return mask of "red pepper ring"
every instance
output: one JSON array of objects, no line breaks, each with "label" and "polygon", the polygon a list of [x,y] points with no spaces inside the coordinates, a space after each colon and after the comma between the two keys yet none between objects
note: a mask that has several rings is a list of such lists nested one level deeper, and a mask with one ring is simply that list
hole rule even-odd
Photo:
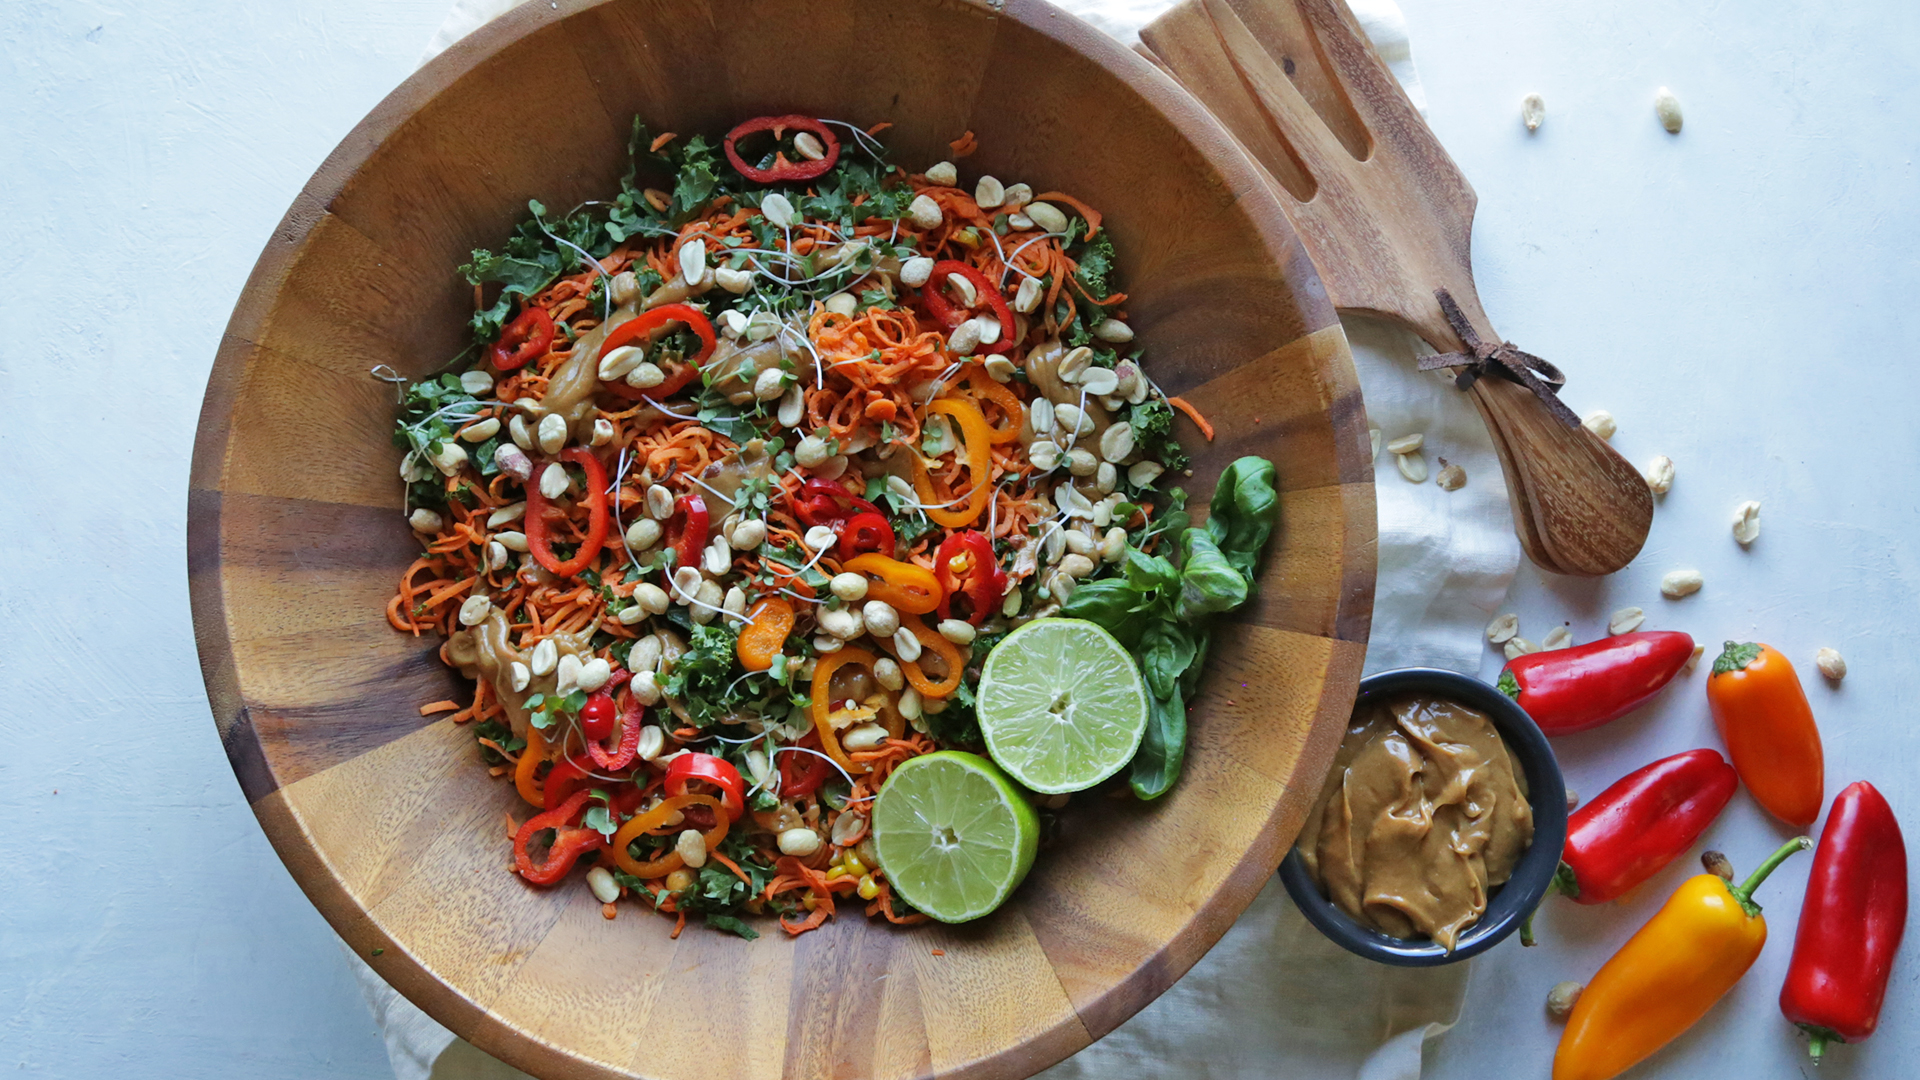
[{"label": "red pepper ring", "polygon": [[[516,872],[532,884],[550,885],[560,881],[583,853],[607,849],[606,839],[598,830],[578,827],[573,823],[593,796],[588,791],[577,791],[558,807],[538,814],[528,820],[516,834],[513,845]],[[553,830],[555,835],[544,859],[536,864],[529,849],[534,838],[545,830]]]},{"label": "red pepper ring", "polygon": [[554,321],[545,310],[535,307],[527,307],[511,322],[504,327],[499,338],[488,350],[488,359],[495,369],[503,372],[515,370],[544,355],[552,345],[556,332]]},{"label": "red pepper ring", "polygon": [[[561,451],[558,461],[550,461],[536,467],[535,474],[525,482],[526,511],[525,529],[529,550],[544,569],[558,577],[569,578],[592,565],[605,543],[609,516],[606,472],[599,460],[585,448],[574,446]],[[581,465],[586,474],[586,489],[590,510],[588,533],[573,558],[562,563],[552,552],[546,515],[550,503],[540,489],[539,478],[547,468],[558,467],[561,460]]]},{"label": "red pepper ring", "polygon": [[[765,116],[745,121],[728,132],[724,140],[725,155],[738,173],[750,181],[763,184],[808,180],[821,176],[834,167],[840,154],[840,142],[827,125],[815,119],[797,114],[781,116]],[[818,160],[787,161],[782,151],[776,151],[772,167],[764,169],[747,165],[735,145],[744,137],[762,132],[771,132],[776,142],[783,137],[787,128],[809,133],[820,139],[826,153]]]},{"label": "red pepper ring", "polygon": [[679,497],[667,522],[666,542],[676,553],[675,567],[698,566],[708,542],[710,515],[703,498],[696,493]]},{"label": "red pepper ring", "polygon": [[896,548],[896,537],[887,517],[877,512],[862,512],[852,516],[845,524],[839,535],[838,552],[841,559],[846,560],[871,551],[892,558]]},{"label": "red pepper ring", "polygon": [[998,286],[976,268],[956,260],[943,260],[935,264],[926,284],[920,289],[920,296],[929,313],[949,329],[954,329],[973,315],[972,309],[959,307],[947,298],[943,290],[948,277],[956,273],[970,282],[974,287],[978,301],[990,306],[1001,326],[1001,334],[993,344],[981,344],[975,351],[983,354],[1005,353],[1014,346],[1014,323],[1011,311]]},{"label": "red pepper ring", "polygon": [[881,514],[879,508],[871,502],[851,494],[841,484],[817,478],[808,478],[793,501],[794,514],[810,527],[819,525],[838,526],[857,513]]},{"label": "red pepper ring", "polygon": [[[972,529],[950,534],[937,550],[934,568],[943,592],[938,608],[940,619],[952,618],[952,598],[957,593],[964,593],[972,606],[967,618],[972,625],[979,626],[1002,605],[1008,584],[1008,576],[998,564],[989,537]],[[970,562],[962,572],[956,573],[952,566],[954,559],[964,555]]]},{"label": "red pepper ring", "polygon": [[818,732],[810,729],[794,746],[814,752],[800,754],[791,748],[780,748],[787,751],[785,756],[779,758],[779,786],[776,794],[782,799],[793,800],[812,796],[834,773],[833,761],[821,752]]},{"label": "red pepper ring", "polygon": [[617,718],[620,728],[620,738],[612,751],[604,749],[600,740],[590,737],[586,740],[586,749],[589,757],[597,768],[604,772],[613,772],[631,766],[636,758],[644,710],[638,702],[630,697],[627,708],[621,711]]},{"label": "red pepper ring", "polygon": [[739,771],[730,763],[714,755],[693,751],[688,751],[675,757],[669,766],[664,781],[664,790],[670,796],[686,795],[688,783],[697,780],[708,783],[720,789],[723,809],[731,820],[743,819],[745,811],[745,786]]},{"label": "red pepper ring", "polygon": [[703,345],[696,355],[666,371],[666,380],[658,386],[642,389],[630,386],[623,381],[603,382],[605,388],[618,396],[635,401],[645,399],[660,400],[668,397],[684,388],[698,376],[701,366],[717,348],[717,337],[711,321],[697,309],[682,302],[650,309],[614,328],[603,341],[594,359],[596,364],[614,349],[635,344],[645,347],[654,333],[672,323],[685,323],[699,338]]}]

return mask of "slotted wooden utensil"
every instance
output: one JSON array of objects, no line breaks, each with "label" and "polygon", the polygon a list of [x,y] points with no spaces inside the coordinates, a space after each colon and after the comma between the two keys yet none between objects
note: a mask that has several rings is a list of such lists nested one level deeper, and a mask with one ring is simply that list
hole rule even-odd
[{"label": "slotted wooden utensil", "polygon": [[[1469,247],[1476,196],[1340,0],[1184,0],[1143,30],[1144,52],[1211,110],[1267,175],[1337,307],[1397,322],[1445,353],[1469,348],[1444,314],[1437,292],[1445,289],[1479,339],[1499,343],[1473,285]],[[1558,418],[1531,390],[1505,377],[1480,377],[1468,389],[1486,424],[1505,473],[1516,532],[1529,559],[1550,572],[1583,576],[1605,575],[1627,566],[1644,544],[1652,520],[1652,495],[1642,476],[1598,435]]]}]

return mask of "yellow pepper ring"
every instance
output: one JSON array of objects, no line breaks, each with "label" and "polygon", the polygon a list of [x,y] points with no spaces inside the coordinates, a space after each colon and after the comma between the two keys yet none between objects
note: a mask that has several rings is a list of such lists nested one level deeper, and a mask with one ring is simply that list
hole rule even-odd
[{"label": "yellow pepper ring", "polygon": [[964,507],[957,510],[937,505],[943,501],[935,490],[925,462],[916,454],[914,460],[915,489],[929,519],[946,528],[965,527],[978,519],[985,510],[991,494],[990,457],[992,431],[979,407],[965,398],[943,397],[928,403],[928,412],[949,415],[957,421],[966,455],[965,459],[970,481],[970,490]]}]

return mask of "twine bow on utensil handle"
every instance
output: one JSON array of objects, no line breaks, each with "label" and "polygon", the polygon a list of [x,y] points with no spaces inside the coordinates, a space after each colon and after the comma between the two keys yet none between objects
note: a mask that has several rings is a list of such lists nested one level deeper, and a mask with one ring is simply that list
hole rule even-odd
[{"label": "twine bow on utensil handle", "polygon": [[1565,376],[1556,366],[1507,342],[1483,342],[1447,289],[1441,287],[1435,294],[1448,323],[1468,351],[1441,354],[1420,358],[1418,365],[1420,370],[1460,368],[1454,385],[1464,392],[1481,376],[1495,374],[1511,379],[1530,389],[1552,415],[1570,428],[1578,427],[1581,421],[1558,396],[1558,389],[1565,384]]}]

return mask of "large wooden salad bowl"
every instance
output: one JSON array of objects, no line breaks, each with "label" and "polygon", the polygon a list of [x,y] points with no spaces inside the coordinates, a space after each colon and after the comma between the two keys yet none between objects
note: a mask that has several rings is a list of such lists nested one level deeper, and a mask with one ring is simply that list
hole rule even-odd
[{"label": "large wooden salad bowl", "polygon": [[[1262,180],[1206,112],[1142,59],[1038,0],[765,0],[749,5],[676,0],[530,3],[459,45],[402,85],[347,137],[298,197],[266,248],[236,308],[211,375],[194,456],[189,531],[195,627],[215,722],[248,800],[297,881],[352,947],[410,999],[477,1046],[542,1077],[1025,1077],[1107,1034],[1179,978],[1226,930],[1281,862],[1336,745],[1360,675],[1373,593],[1375,514],[1363,408],[1344,337],[1314,271]],[[895,159],[925,167],[970,128],[982,147],[965,168],[1075,193],[1105,212],[1150,373],[1211,417],[1219,437],[1209,445],[1187,426],[1199,506],[1226,462],[1256,452],[1278,463],[1283,511],[1258,597],[1217,633],[1181,784],[1160,802],[1078,799],[1022,889],[996,915],[963,927],[869,925],[854,911],[796,940],[773,928],[755,943],[695,928],[669,941],[666,923],[631,907],[609,922],[584,888],[533,889],[506,871],[512,788],[478,768],[470,732],[417,713],[419,704],[463,692],[429,640],[394,633],[382,610],[417,545],[402,520],[392,387],[368,375],[380,363],[416,378],[460,352],[472,294],[453,271],[472,248],[498,242],[535,197],[562,207],[616,190],[632,116],[681,132],[724,130],[742,117],[778,112],[891,122]]]}]

